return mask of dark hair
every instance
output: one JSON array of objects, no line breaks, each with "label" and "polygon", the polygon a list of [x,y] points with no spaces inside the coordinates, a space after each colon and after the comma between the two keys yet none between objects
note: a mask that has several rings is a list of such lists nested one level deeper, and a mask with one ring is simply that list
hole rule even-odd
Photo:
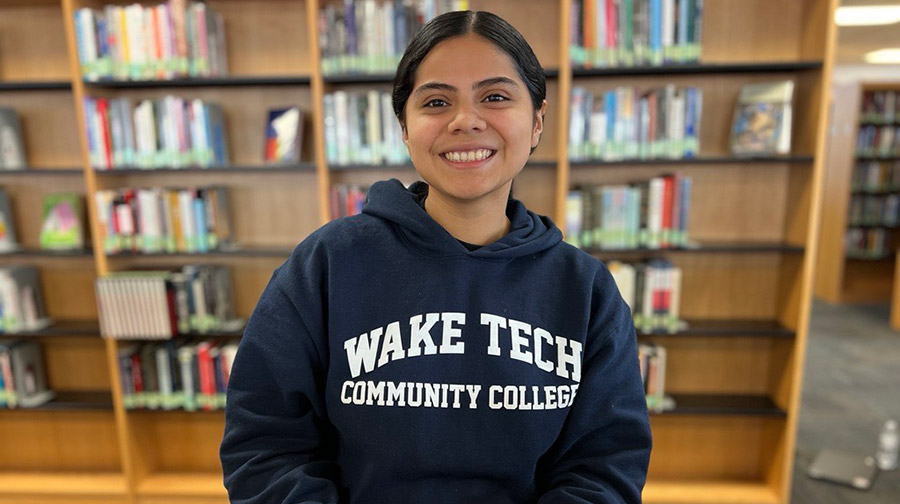
[{"label": "dark hair", "polygon": [[394,112],[401,124],[405,127],[405,105],[413,90],[417,68],[435,45],[449,38],[474,33],[483,37],[504,51],[512,60],[520,77],[527,86],[535,112],[540,109],[546,96],[546,84],[544,71],[530,46],[521,34],[512,26],[497,15],[484,11],[454,11],[437,16],[418,31],[409,43],[399,64],[393,83],[392,101]]}]

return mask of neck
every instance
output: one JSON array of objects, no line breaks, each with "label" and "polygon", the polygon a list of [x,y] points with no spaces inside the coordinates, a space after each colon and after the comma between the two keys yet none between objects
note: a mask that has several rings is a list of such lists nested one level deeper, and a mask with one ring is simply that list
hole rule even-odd
[{"label": "neck", "polygon": [[510,229],[510,222],[506,215],[506,210],[509,193],[510,185],[506,185],[506,190],[501,190],[474,201],[460,200],[443,194],[432,187],[425,201],[426,212],[455,238],[476,245],[486,245],[498,240],[507,234]]}]

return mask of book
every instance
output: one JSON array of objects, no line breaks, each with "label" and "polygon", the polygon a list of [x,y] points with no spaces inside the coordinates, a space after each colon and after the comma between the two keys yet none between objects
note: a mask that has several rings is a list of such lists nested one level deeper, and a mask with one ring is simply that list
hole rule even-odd
[{"label": "book", "polygon": [[0,332],[12,333],[27,330],[36,330],[48,326],[49,322],[44,305],[38,271],[35,267],[18,265],[0,268]]},{"label": "book", "polygon": [[0,187],[0,253],[12,251],[19,248],[16,236],[16,232],[11,209],[9,198],[6,192]]},{"label": "book", "polygon": [[84,220],[80,195],[70,193],[46,194],[43,203],[43,220],[40,235],[40,245],[42,249],[59,250],[74,250],[84,248]]},{"label": "book", "polygon": [[43,358],[40,345],[36,342],[19,339],[0,340],[0,380],[3,384],[0,394],[0,405],[9,408],[30,408],[42,405],[55,397],[55,392],[48,388]]},{"label": "book", "polygon": [[303,125],[303,115],[299,107],[289,107],[269,110],[266,131],[264,159],[266,163],[298,163],[301,156]]},{"label": "book", "polygon": [[390,98],[390,93],[374,91],[345,91],[341,90],[325,96],[323,101],[326,147],[326,159],[329,164],[338,165],[363,164],[368,165],[405,163],[409,161],[408,151],[402,140],[402,132],[399,124],[393,114]]},{"label": "book", "polygon": [[0,107],[0,170],[14,170],[25,169],[26,165],[26,158],[21,126],[17,112],[10,108]]},{"label": "book", "polygon": [[734,112],[730,142],[732,153],[736,155],[759,155],[788,154],[791,148],[792,104],[794,81],[781,81],[770,83],[749,84],[742,86]]}]

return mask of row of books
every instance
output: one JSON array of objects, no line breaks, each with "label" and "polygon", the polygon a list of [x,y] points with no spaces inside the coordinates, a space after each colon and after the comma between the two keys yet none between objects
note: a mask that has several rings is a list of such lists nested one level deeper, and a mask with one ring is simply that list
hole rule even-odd
[{"label": "row of books", "polygon": [[682,247],[688,245],[688,228],[692,187],[692,179],[677,173],[626,185],[587,185],[576,187],[568,193],[566,215],[566,241],[577,247],[588,249],[618,249]]},{"label": "row of books", "polygon": [[856,152],[857,156],[864,157],[895,157],[900,156],[900,126],[896,126],[886,125],[882,126],[870,125],[864,125],[859,128]]},{"label": "row of books", "polygon": [[333,184],[331,190],[331,196],[330,200],[331,206],[331,219],[335,219],[343,217],[355,215],[361,213],[367,195],[368,187],[364,187],[356,185],[340,184]]},{"label": "row of books", "polygon": [[642,344],[638,346],[640,369],[649,411],[660,413],[671,408],[675,405],[665,396],[665,381],[667,353],[665,347],[657,344]]},{"label": "row of books", "polygon": [[891,124],[900,121],[900,99],[897,98],[900,91],[884,90],[878,91],[868,91],[863,94],[862,106],[860,116],[860,121],[864,122],[880,124]]},{"label": "row of books", "polygon": [[848,257],[870,259],[880,259],[888,256],[891,252],[891,231],[884,229],[870,229],[848,228],[845,237],[845,249]]},{"label": "row of books", "polygon": [[18,114],[14,109],[6,107],[0,107],[0,170],[17,170],[26,168],[26,158],[21,126]]},{"label": "row of books", "polygon": [[220,76],[228,74],[224,19],[221,14],[213,12],[205,3],[182,0],[169,0],[162,4],[151,6],[134,3],[128,6],[106,5],[103,9],[81,8],[75,11],[74,18],[78,54],[83,76],[87,81],[168,79],[187,76],[194,77]]},{"label": "row of books", "polygon": [[343,73],[394,73],[409,42],[417,31],[426,23],[435,17],[446,12],[468,9],[468,0],[394,0],[378,2],[374,0],[343,0],[343,4],[329,4],[320,10],[317,18],[323,74],[328,75]]},{"label": "row of books", "polygon": [[172,95],[153,100],[141,100],[136,104],[129,98],[112,99],[84,97],[84,108],[91,163],[96,169],[174,167],[225,165],[229,163],[230,158],[223,111],[220,105],[203,101],[199,99],[188,100]]},{"label": "row of books", "polygon": [[402,131],[392,109],[391,93],[371,90],[355,92],[339,91],[324,96],[324,116],[326,155],[327,162],[332,165],[365,164],[399,164],[409,161],[408,152],[402,138]]},{"label": "row of books", "polygon": [[105,252],[111,254],[123,252],[157,253],[164,252],[201,253],[231,245],[231,220],[226,190],[222,187],[178,188],[156,188],[143,189],[126,188],[96,191],[95,196],[101,238]]},{"label": "row of books", "polygon": [[55,398],[55,392],[49,389],[46,377],[43,356],[41,348],[37,342],[20,339],[0,339],[0,408],[27,408],[39,406]]},{"label": "row of books", "polygon": [[891,227],[900,225],[900,194],[888,194],[886,195],[853,195],[850,202],[848,222],[850,226],[870,225]]},{"label": "row of books", "polygon": [[[76,250],[84,248],[84,231],[86,227],[81,196],[73,193],[52,193],[44,195],[43,201],[43,215],[39,238],[40,248],[47,250]],[[20,248],[17,237],[10,201],[6,192],[0,187],[0,253],[14,252]]]},{"label": "row of books", "polygon": [[700,125],[703,93],[698,87],[680,87],[670,84],[665,87],[643,91],[635,87],[621,87],[603,92],[594,93],[580,86],[573,87],[571,98],[571,114],[569,136],[569,155],[572,160],[604,159],[603,160],[694,157],[699,153]]},{"label": "row of books", "polygon": [[654,66],[694,62],[700,59],[702,35],[703,0],[573,0],[570,24],[571,28],[570,57],[574,66],[593,68],[624,66]]},{"label": "row of books", "polygon": [[230,372],[237,350],[237,342],[225,343],[213,340],[191,341],[170,341],[125,345],[117,351],[123,402],[125,409],[175,410],[180,409],[188,411],[222,409],[225,405],[225,393]]},{"label": "row of books", "polygon": [[900,190],[900,161],[890,162],[875,162],[858,162],[854,167],[851,184],[852,190],[863,191],[875,191]]},{"label": "row of books", "polygon": [[661,258],[632,264],[615,261],[608,262],[607,266],[615,281],[624,300],[631,310],[636,330],[645,333],[661,332],[674,333],[684,326],[679,320],[680,306],[682,270],[669,261]]},{"label": "row of books", "polygon": [[177,271],[128,271],[111,273],[97,280],[96,288],[100,317],[101,334],[106,338],[121,339],[169,339],[179,334],[206,333],[213,331],[232,331],[242,327],[243,322],[236,317],[230,270],[226,267],[210,265],[188,265]]},{"label": "row of books", "polygon": [[32,266],[15,265],[0,268],[0,333],[12,333],[30,330],[36,330],[47,326],[48,322],[40,282],[38,270]]}]

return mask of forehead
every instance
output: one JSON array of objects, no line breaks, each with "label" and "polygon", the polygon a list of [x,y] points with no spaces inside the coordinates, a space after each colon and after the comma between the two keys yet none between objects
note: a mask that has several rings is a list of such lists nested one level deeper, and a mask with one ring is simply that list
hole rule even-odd
[{"label": "forehead", "polygon": [[414,88],[426,82],[439,82],[453,85],[460,89],[469,88],[468,84],[494,77],[507,77],[524,85],[510,56],[495,44],[478,35],[470,34],[447,39],[434,46],[422,61],[417,69]]}]

